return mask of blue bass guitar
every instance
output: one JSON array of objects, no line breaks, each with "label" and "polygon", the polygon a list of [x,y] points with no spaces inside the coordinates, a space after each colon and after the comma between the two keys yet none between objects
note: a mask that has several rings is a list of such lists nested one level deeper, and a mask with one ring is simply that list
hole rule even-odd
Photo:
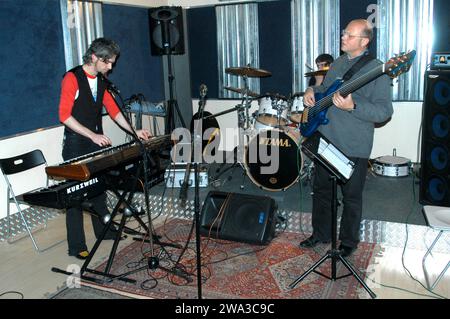
[{"label": "blue bass guitar", "polygon": [[348,96],[348,95],[384,74],[388,75],[392,78],[397,78],[400,74],[408,72],[416,54],[415,50],[393,57],[389,61],[374,68],[365,74],[357,78],[349,80],[344,83],[343,80],[337,80],[329,87],[325,93],[316,93],[315,98],[316,104],[312,107],[305,107],[300,124],[300,129],[302,136],[307,137],[311,136],[317,129],[321,125],[326,125],[330,121],[326,118],[326,114],[329,107],[333,105],[332,97],[335,92],[339,92],[344,97]]}]

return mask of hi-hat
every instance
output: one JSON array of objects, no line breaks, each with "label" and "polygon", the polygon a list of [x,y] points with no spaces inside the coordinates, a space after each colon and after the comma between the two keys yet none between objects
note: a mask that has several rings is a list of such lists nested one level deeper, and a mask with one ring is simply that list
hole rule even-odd
[{"label": "hi-hat", "polygon": [[224,87],[224,89],[232,91],[238,93],[243,94],[247,94],[249,96],[253,97],[257,97],[261,96],[259,94],[249,90],[247,90],[244,88],[238,88],[230,87],[226,86],[228,87]]},{"label": "hi-hat", "polygon": [[233,67],[227,68],[225,69],[225,73],[242,76],[253,77],[266,77],[271,76],[270,72],[265,70],[252,68],[252,67],[247,66],[245,67]]},{"label": "hi-hat", "polygon": [[328,70],[326,69],[322,70],[319,70],[311,72],[305,73],[304,77],[310,77],[315,76],[326,75],[326,74]]}]

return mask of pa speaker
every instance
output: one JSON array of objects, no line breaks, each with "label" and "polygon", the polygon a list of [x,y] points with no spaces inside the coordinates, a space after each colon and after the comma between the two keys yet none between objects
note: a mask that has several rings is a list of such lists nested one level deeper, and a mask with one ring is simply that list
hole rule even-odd
[{"label": "pa speaker", "polygon": [[419,200],[421,204],[441,206],[450,206],[450,99],[450,71],[427,71],[425,77],[425,82],[424,101],[422,115],[422,134],[421,157],[420,182],[420,193]]},{"label": "pa speaker", "polygon": [[170,54],[175,55],[180,55],[185,54],[183,24],[183,13],[181,7],[172,7],[165,6],[161,7],[148,9],[150,32],[151,54],[155,56],[166,55]]},{"label": "pa speaker", "polygon": [[275,213],[277,206],[275,202],[272,198],[265,196],[257,196],[244,194],[210,191],[206,198],[201,212],[200,223],[200,234],[204,236],[252,244],[265,245],[269,243],[274,238],[276,221]]}]

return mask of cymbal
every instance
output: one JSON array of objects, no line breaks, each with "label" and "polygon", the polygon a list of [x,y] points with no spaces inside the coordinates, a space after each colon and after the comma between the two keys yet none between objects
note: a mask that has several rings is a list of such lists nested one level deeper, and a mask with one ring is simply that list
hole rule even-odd
[{"label": "cymbal", "polygon": [[226,86],[228,87],[224,87],[224,89],[232,91],[238,93],[243,94],[247,93],[248,96],[255,97],[257,97],[261,96],[259,94],[249,90],[245,90],[245,88],[238,88],[230,87]]},{"label": "cymbal", "polygon": [[235,75],[251,77],[266,77],[271,76],[270,72],[265,70],[253,68],[248,66],[244,67],[233,67],[227,68],[225,69],[225,73],[227,73]]},{"label": "cymbal", "polygon": [[323,70],[319,70],[311,72],[305,73],[304,77],[310,77],[315,76],[326,75],[326,74],[328,70],[329,69],[325,69]]}]

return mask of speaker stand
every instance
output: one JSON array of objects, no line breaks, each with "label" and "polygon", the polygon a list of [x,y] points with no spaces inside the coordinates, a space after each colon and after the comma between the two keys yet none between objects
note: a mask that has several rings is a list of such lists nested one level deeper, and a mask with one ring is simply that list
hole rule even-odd
[{"label": "speaker stand", "polygon": [[171,134],[175,127],[174,109],[175,109],[180,120],[182,127],[187,128],[183,117],[180,111],[177,101],[174,97],[173,83],[175,79],[174,74],[173,76],[172,62],[170,50],[168,50],[167,55],[168,74],[169,92],[169,99],[167,107],[166,127],[165,134]]}]

